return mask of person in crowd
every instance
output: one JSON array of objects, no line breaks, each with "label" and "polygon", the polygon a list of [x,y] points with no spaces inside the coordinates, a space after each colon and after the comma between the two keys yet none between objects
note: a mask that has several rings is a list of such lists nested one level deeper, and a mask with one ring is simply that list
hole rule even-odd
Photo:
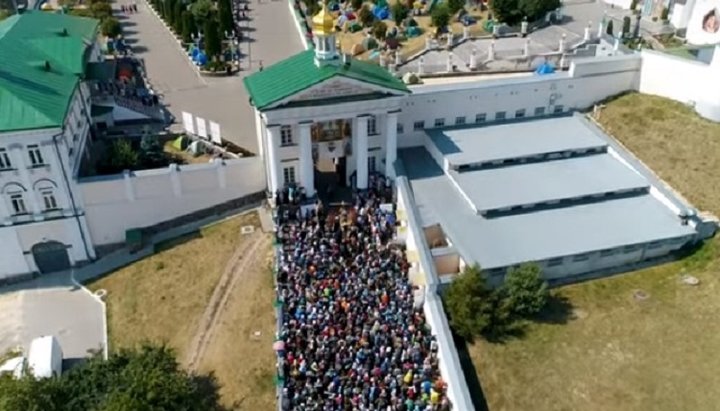
[{"label": "person in crowd", "polygon": [[279,208],[277,238],[279,244],[277,282],[278,299],[282,302],[280,338],[285,346],[279,354],[280,371],[285,377],[281,401],[283,409],[298,411],[320,410],[447,411],[450,407],[445,384],[439,373],[438,344],[427,323],[422,308],[416,304],[413,287],[408,278],[409,264],[401,247],[393,243],[396,219],[392,207],[380,206],[392,202],[392,189],[382,177],[373,177],[368,191],[354,193],[353,204],[347,207],[327,208],[319,201],[314,207],[283,207],[291,198],[278,192]]}]

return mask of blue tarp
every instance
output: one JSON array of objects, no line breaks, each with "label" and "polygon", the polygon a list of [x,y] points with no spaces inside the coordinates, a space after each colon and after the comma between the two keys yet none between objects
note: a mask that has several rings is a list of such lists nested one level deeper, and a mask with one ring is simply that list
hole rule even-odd
[{"label": "blue tarp", "polygon": [[555,73],[555,68],[552,64],[548,63],[543,63],[535,70],[535,74],[542,75]]}]

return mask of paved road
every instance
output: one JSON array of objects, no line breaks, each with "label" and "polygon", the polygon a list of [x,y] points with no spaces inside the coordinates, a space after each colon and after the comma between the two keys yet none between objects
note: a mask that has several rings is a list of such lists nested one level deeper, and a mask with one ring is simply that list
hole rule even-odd
[{"label": "paved road", "polygon": [[47,275],[32,281],[8,287],[0,288],[0,353],[21,345],[26,351],[32,339],[44,335],[55,335],[59,341],[66,359],[77,359],[86,357],[89,349],[101,349],[104,339],[102,306],[96,299],[71,283],[69,271]]},{"label": "paved road", "polygon": [[[187,111],[211,121],[219,123],[224,137],[252,151],[257,152],[253,111],[248,103],[249,98],[242,85],[242,77],[257,70],[261,62],[265,67],[304,49],[297,34],[286,0],[263,0],[250,2],[252,21],[243,23],[245,35],[249,40],[242,43],[241,50],[244,55],[241,74],[232,77],[208,78],[199,76],[181,50],[177,42],[144,1],[138,2],[139,13],[121,16],[128,42],[138,57],[144,59],[148,76],[154,89],[163,95],[168,108],[176,118],[175,129],[182,129],[182,111]],[[116,9],[121,3],[115,2]]]}]

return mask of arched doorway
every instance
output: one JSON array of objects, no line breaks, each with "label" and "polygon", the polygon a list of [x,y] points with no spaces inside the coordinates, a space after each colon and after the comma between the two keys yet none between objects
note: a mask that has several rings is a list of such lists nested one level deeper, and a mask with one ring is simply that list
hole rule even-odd
[{"label": "arched doorway", "polygon": [[56,241],[50,241],[46,242],[40,243],[34,245],[31,250],[34,259],[39,271],[43,274],[58,271],[69,269],[71,265],[66,245]]}]

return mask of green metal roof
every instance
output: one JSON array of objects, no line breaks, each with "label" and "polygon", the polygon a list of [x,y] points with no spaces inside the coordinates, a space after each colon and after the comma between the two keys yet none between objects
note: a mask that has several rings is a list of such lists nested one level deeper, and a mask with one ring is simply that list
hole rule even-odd
[{"label": "green metal roof", "polygon": [[318,67],[315,63],[313,50],[308,50],[297,54],[244,78],[244,84],[256,108],[263,109],[277,102],[333,77],[344,77],[352,79],[401,92],[410,93],[403,82],[392,75],[385,69],[375,64],[356,60],[352,60],[351,64],[325,65]]},{"label": "green metal roof", "polygon": [[[0,132],[14,131],[62,126],[72,96],[84,71],[87,48],[96,41],[98,20],[37,11],[27,11],[22,14],[12,16],[0,22],[0,97]],[[46,61],[51,69],[46,70]]]}]

